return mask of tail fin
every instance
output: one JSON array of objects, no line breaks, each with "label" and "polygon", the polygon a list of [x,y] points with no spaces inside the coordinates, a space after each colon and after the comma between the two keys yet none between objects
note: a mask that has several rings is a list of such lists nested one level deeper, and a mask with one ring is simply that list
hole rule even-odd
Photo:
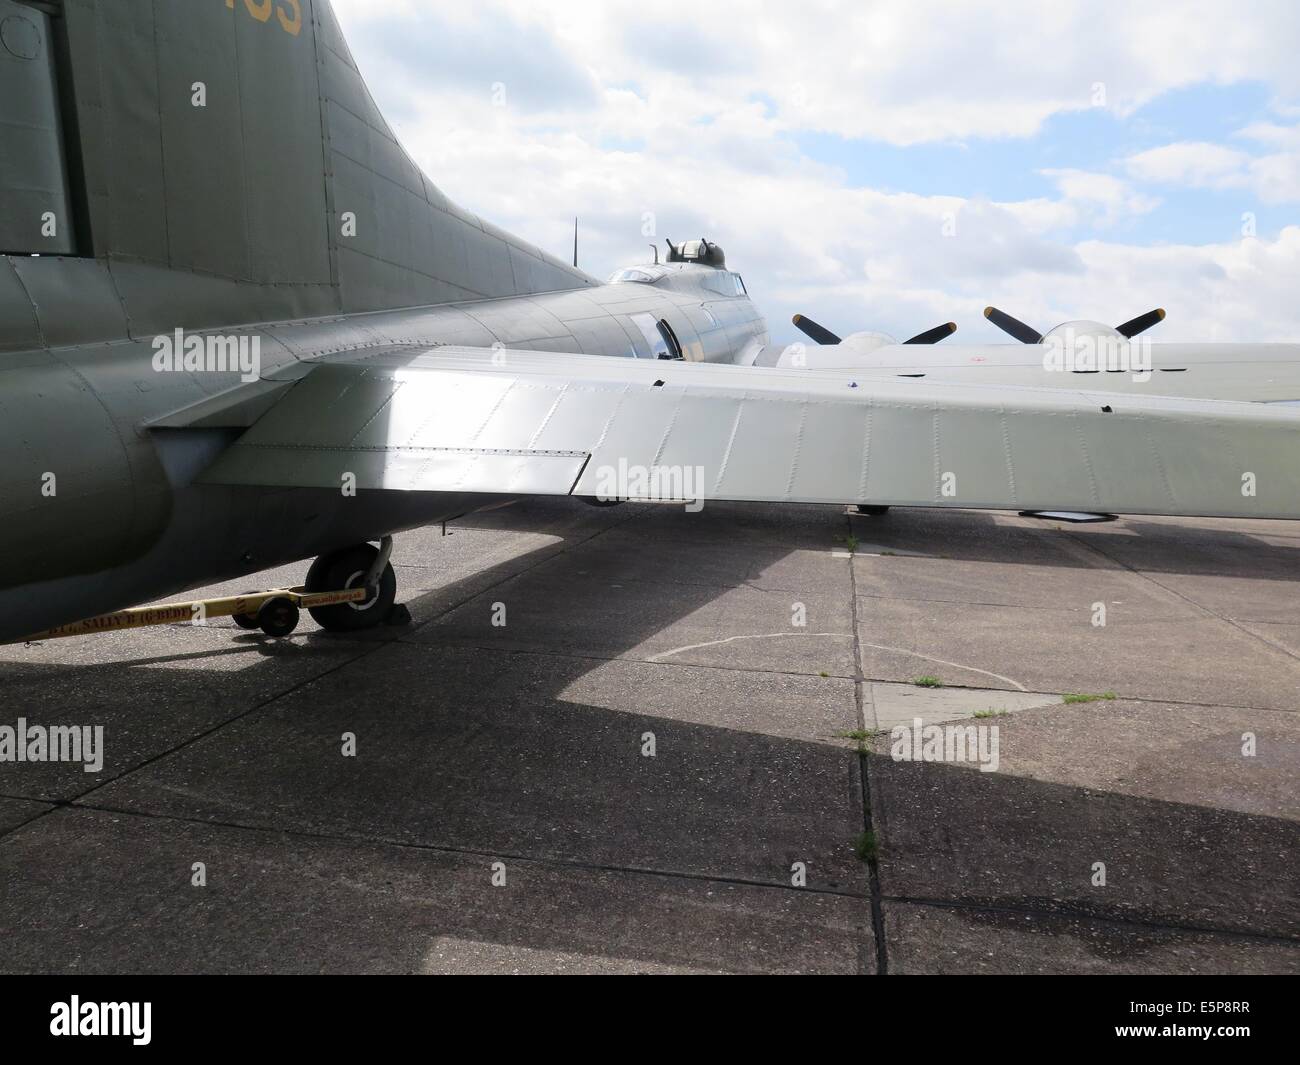
[{"label": "tail fin", "polygon": [[[378,111],[355,64],[327,0],[45,0],[0,0],[0,6],[52,37],[52,46],[25,60],[28,76],[54,85],[63,122],[45,121],[38,132],[48,157],[65,159],[66,203],[52,208],[70,215],[61,231],[76,245],[41,244],[25,229],[15,240],[37,245],[0,251],[76,254],[110,261],[129,312],[131,264],[170,270],[178,325],[243,308],[243,320],[380,309],[578,287],[592,282],[588,276],[451,204],[409,158]],[[0,157],[12,157],[19,125],[0,120]],[[51,190],[42,202],[57,203],[58,167],[41,179]],[[11,200],[13,176],[0,166],[0,200]],[[0,55],[13,56],[7,34]],[[30,211],[37,205],[23,201],[14,210]]]}]

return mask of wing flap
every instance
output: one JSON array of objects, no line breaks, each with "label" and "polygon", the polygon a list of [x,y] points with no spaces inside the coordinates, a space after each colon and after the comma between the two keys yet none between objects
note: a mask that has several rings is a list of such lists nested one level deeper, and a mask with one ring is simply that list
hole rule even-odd
[{"label": "wing flap", "polygon": [[344,489],[460,492],[531,495],[569,495],[588,457],[585,453],[552,453],[423,448],[361,449],[268,446],[246,449],[235,446],[223,454],[201,479],[202,483]]}]

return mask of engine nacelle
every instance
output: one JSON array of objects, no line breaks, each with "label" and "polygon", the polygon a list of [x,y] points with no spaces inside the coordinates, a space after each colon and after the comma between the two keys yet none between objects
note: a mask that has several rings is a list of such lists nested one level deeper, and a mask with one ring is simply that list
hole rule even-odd
[{"label": "engine nacelle", "polygon": [[880,348],[898,344],[897,340],[887,334],[876,332],[858,332],[844,337],[839,344],[828,345],[799,341],[784,345],[767,345],[758,349],[753,365],[800,369],[852,369],[867,365],[870,354]]},{"label": "engine nacelle", "polygon": [[1117,329],[1096,321],[1077,320],[1059,324],[1043,335],[1041,343],[1045,346],[1044,365],[1045,369],[1078,373],[1117,372],[1150,373],[1152,366],[1150,347],[1144,339],[1132,340]]},{"label": "engine nacelle", "polygon": [[1100,322],[1089,320],[1075,320],[1062,323],[1049,330],[1042,338],[1042,343],[1069,343],[1075,339],[1085,337],[1096,339],[1102,339],[1123,341],[1127,339],[1115,328]]}]

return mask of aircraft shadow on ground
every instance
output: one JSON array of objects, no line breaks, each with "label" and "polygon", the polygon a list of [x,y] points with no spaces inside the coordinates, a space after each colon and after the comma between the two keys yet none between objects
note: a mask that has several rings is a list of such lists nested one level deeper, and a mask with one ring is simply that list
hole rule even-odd
[{"label": "aircraft shadow on ground", "polygon": [[[1120,922],[1078,933],[1088,952],[1108,962],[1132,961],[1168,939],[1257,938],[1284,945],[1300,937],[1295,822],[936,764],[895,762],[877,753],[861,756],[831,732],[810,739],[760,733],[725,708],[760,703],[773,684],[794,684],[755,714],[804,711],[827,681],[611,659],[740,584],[700,584],[688,550],[642,611],[625,611],[594,662],[560,648],[484,649],[464,606],[415,629],[349,640],[322,634],[271,646],[241,635],[235,647],[133,660],[130,693],[111,689],[125,663],[0,667],[10,704],[38,717],[98,689],[106,731],[140,738],[94,782],[72,766],[3,766],[3,795],[75,804],[15,827],[0,841],[0,868],[10,887],[0,907],[8,970],[411,969],[431,964],[413,944],[488,944],[706,968],[762,969],[830,966],[831,956],[874,970],[868,869],[854,851],[864,827],[861,770],[868,767],[885,910],[900,899],[952,907],[973,928],[1062,933],[1059,919],[1024,923],[1025,912]],[[417,618],[510,586],[540,586],[565,552],[546,547],[422,595],[411,606]],[[502,859],[528,887],[507,905],[488,882],[488,863]],[[240,883],[196,897],[187,879],[190,861],[210,853],[214,883]],[[823,518],[782,515],[770,531],[803,523],[798,539],[824,544]],[[196,668],[238,655],[257,655],[257,665],[227,674]],[[329,664],[330,671],[283,683],[286,663]],[[362,757],[341,760],[339,736],[355,732]],[[790,888],[792,863],[807,863],[808,888]],[[1107,863],[1109,887],[1092,885],[1095,862]],[[655,733],[656,757],[641,755],[644,733]],[[853,699],[846,679],[825,695]],[[148,733],[165,713],[170,731]]]}]

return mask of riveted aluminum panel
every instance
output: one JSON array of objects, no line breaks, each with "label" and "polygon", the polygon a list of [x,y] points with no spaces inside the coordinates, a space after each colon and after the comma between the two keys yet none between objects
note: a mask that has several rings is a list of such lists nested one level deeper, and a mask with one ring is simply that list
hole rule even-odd
[{"label": "riveted aluminum panel", "polygon": [[[1007,467],[1003,417],[998,409],[977,411],[961,410],[945,410],[938,416],[937,465],[941,497],[946,483],[969,507],[1015,503],[1014,485]],[[945,483],[944,474],[952,474],[951,478]]]},{"label": "riveted aluminum panel", "polygon": [[571,447],[574,440],[601,441],[612,418],[616,412],[622,387],[605,383],[594,384],[578,381],[566,381],[558,391],[556,404],[540,425],[536,427],[529,441],[529,446],[543,450],[555,450]]},{"label": "riveted aluminum panel", "polygon": [[69,194],[48,16],[41,11],[6,0],[0,0],[0,155],[0,253],[69,254],[74,251],[74,229],[69,207]]},{"label": "riveted aluminum panel", "polygon": [[37,312],[45,345],[53,347],[84,343],[105,338],[119,338],[127,336],[127,324],[120,297],[105,263],[91,259],[52,259],[43,256],[16,258],[13,265]]},{"label": "riveted aluminum panel", "polygon": [[21,260],[0,256],[0,341],[0,351],[12,351],[38,347],[40,343],[36,312],[16,272],[15,263]]},{"label": "riveted aluminum panel", "polygon": [[241,102],[245,91],[259,99],[261,90],[255,78],[242,85],[234,26],[238,14],[216,4],[156,4],[159,97],[167,179],[167,236],[171,265],[203,270],[229,278],[252,279],[253,274],[249,251],[249,220],[245,197],[260,195],[257,187],[245,188],[245,151]]},{"label": "riveted aluminum panel", "polygon": [[[92,224],[97,238],[102,233],[115,255],[168,263],[165,190],[154,6],[148,3],[97,4],[94,8],[95,32],[100,42],[98,76],[101,107],[98,114],[79,109],[81,128],[102,122],[103,140],[97,145],[102,154],[98,162],[106,177],[106,226],[101,227],[99,217]],[[94,77],[94,71],[79,68],[75,85]]]},{"label": "riveted aluminum panel", "polygon": [[798,460],[789,490],[797,498],[843,502],[845,486],[851,479],[855,461],[859,467],[858,492],[852,499],[865,499],[862,473],[865,469],[865,449],[858,442],[867,440],[870,410],[866,405],[828,402],[811,403],[804,422],[798,452]]},{"label": "riveted aluminum panel", "polygon": [[[927,504],[937,502],[939,498],[933,451],[934,422],[932,405],[922,403],[871,404],[869,411],[869,436],[865,444],[867,469],[865,501],[899,501],[905,497]],[[874,381],[869,385],[864,381],[859,390],[864,399],[876,385]]]},{"label": "riveted aluminum panel", "polygon": [[[299,448],[252,447],[218,460],[202,479],[205,483],[252,484],[271,486],[289,484],[304,487],[338,488],[347,480],[360,490],[380,490],[558,495],[568,494],[588,458],[585,454],[495,453],[467,449],[455,450],[396,448],[382,452],[353,449]],[[250,466],[243,460],[246,455],[256,455],[256,463]]]},{"label": "riveted aluminum panel", "polygon": [[[314,43],[309,22],[295,35],[284,31],[274,16],[264,24],[236,9],[234,13],[238,49],[245,193],[250,261],[253,278],[261,282],[329,283],[331,279],[327,208],[324,188],[321,116]],[[304,4],[304,21],[310,16]]]}]

